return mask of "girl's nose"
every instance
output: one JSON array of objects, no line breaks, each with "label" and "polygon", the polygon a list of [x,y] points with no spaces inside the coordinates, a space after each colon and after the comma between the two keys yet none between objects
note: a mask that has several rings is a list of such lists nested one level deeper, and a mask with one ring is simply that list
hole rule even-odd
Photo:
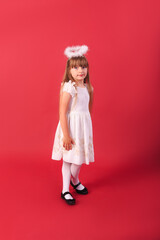
[{"label": "girl's nose", "polygon": [[81,67],[79,67],[78,70],[80,71],[84,68]]}]

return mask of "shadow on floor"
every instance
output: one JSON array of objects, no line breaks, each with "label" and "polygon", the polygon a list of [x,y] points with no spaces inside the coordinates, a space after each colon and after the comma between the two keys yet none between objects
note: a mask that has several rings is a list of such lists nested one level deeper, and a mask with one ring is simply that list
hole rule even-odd
[{"label": "shadow on floor", "polygon": [[152,176],[155,174],[159,174],[160,177],[160,162],[158,158],[153,159],[148,157],[147,158],[143,157],[143,161],[142,159],[137,159],[134,161],[127,161],[130,163],[125,164],[125,165],[110,169],[107,166],[103,167],[98,166],[98,169],[96,169],[96,173],[100,173],[95,175],[94,181],[90,182],[87,182],[87,186],[90,187],[94,186],[95,187],[103,187],[109,185],[121,184],[130,182],[129,183],[137,181],[146,177]]}]

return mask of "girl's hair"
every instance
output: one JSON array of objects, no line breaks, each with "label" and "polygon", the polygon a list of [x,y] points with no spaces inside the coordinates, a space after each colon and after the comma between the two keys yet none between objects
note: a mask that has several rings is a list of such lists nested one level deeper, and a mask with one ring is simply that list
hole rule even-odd
[{"label": "girl's hair", "polygon": [[90,96],[90,100],[89,104],[93,103],[92,102],[92,94],[93,88],[90,82],[89,75],[89,65],[87,60],[85,56],[80,56],[76,57],[69,58],[67,62],[65,71],[63,79],[61,86],[61,88],[63,87],[64,83],[69,81],[70,79],[72,82],[76,82],[75,81],[70,73],[70,69],[74,67],[80,66],[83,67],[87,67],[87,75],[84,80],[84,82],[86,85]]}]

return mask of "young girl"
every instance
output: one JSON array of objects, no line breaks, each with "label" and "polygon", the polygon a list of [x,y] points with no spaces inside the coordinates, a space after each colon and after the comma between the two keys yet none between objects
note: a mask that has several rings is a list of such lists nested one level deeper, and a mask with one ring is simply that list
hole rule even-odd
[{"label": "young girl", "polygon": [[88,166],[90,162],[94,162],[93,136],[92,131],[92,124],[90,115],[92,106],[93,98],[93,88],[91,85],[89,78],[89,67],[88,62],[84,54],[88,51],[88,47],[85,45],[80,46],[66,47],[64,54],[69,58],[67,62],[63,81],[61,85],[60,95],[59,112],[59,118],[60,118],[55,135],[55,136],[52,154],[52,159],[56,160],[60,160],[63,158],[62,170],[63,182],[63,188],[61,194],[61,198],[71,205],[75,204],[75,200],[72,195],[69,191],[69,183],[75,189],[77,193],[82,194],[87,194],[88,192],[87,188],[80,183],[79,178],[79,174],[82,164],[87,164]]}]

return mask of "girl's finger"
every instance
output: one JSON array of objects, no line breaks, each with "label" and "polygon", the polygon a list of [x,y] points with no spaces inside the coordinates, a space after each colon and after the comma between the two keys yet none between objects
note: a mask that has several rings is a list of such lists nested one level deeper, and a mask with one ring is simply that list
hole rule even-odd
[{"label": "girl's finger", "polygon": [[70,148],[69,145],[67,149],[69,152]]},{"label": "girl's finger", "polygon": [[68,148],[68,144],[67,143],[65,147],[67,151],[69,147]]},{"label": "girl's finger", "polygon": [[65,148],[66,147],[66,143],[63,143],[63,147]]},{"label": "girl's finger", "polygon": [[71,140],[72,144],[75,144],[75,141],[73,139]]},{"label": "girl's finger", "polygon": [[70,143],[68,146],[68,150],[71,150],[72,147]]}]

